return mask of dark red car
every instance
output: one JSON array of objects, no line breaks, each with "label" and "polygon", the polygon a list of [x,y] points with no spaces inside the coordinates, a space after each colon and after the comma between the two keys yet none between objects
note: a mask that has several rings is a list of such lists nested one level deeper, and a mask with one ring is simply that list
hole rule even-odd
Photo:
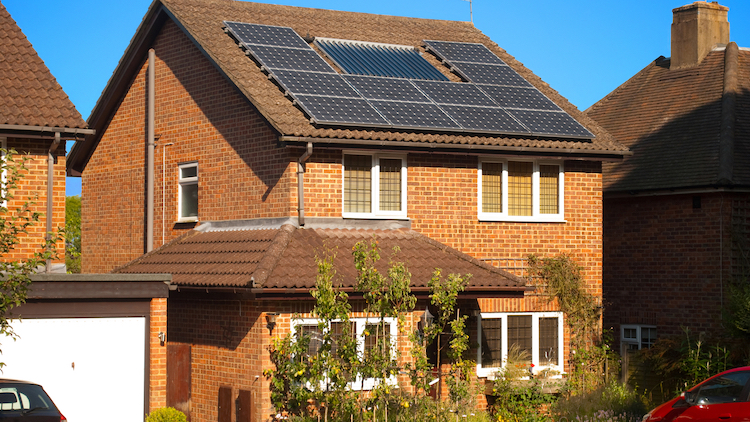
[{"label": "dark red car", "polygon": [[652,422],[723,421],[729,422],[750,421],[750,402],[747,398],[750,394],[750,367],[740,367],[723,372],[707,379],[678,397],[659,406],[644,416],[643,422]]},{"label": "dark red car", "polygon": [[67,420],[60,412],[41,386],[37,384],[23,381],[4,379],[0,379],[0,421],[5,422],[66,422]]}]

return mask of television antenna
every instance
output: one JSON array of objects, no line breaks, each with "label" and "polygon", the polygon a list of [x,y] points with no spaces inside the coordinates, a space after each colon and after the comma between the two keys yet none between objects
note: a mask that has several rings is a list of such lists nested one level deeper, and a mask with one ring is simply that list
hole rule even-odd
[{"label": "television antenna", "polygon": [[473,0],[462,0],[468,2],[470,6],[470,21],[472,24],[473,26]]}]

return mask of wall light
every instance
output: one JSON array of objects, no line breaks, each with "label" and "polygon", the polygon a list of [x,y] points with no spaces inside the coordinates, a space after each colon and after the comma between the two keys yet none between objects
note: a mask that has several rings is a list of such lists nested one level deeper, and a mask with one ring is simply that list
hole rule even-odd
[{"label": "wall light", "polygon": [[166,336],[164,332],[159,332],[158,337],[160,342],[160,346],[164,346],[165,344]]},{"label": "wall light", "polygon": [[269,334],[271,334],[276,324],[276,319],[279,314],[275,312],[266,312],[265,316],[267,323],[267,327],[269,330]]}]

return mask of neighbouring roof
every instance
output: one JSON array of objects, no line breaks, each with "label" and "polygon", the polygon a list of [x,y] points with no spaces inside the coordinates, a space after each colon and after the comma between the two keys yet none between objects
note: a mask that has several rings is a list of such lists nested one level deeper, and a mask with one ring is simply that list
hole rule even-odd
[{"label": "neighbouring roof", "polygon": [[604,163],[604,192],[631,192],[697,188],[750,186],[750,84],[750,50],[738,48],[733,42],[725,48],[716,48],[695,67],[670,70],[670,60],[660,57],[614,91],[588,109],[586,113],[597,121],[634,154],[620,163]]},{"label": "neighbouring roof", "polygon": [[[594,121],[578,110],[564,98],[468,22],[431,20],[284,6],[227,0],[156,0],[148,13],[89,118],[89,124],[101,135],[137,69],[142,65],[148,46],[166,19],[172,19],[187,34],[210,61],[242,92],[286,142],[308,142],[388,145],[395,147],[424,148],[478,149],[488,152],[519,151],[561,155],[575,155],[600,159],[620,159],[629,152]],[[415,47],[431,63],[454,81],[461,81],[432,54],[425,52],[424,40],[439,40],[483,44],[551,100],[595,135],[594,139],[571,139],[440,132],[434,131],[363,127],[336,127],[316,125],[298,108],[224,30],[226,21],[290,27],[302,36],[358,41]],[[82,171],[98,141],[98,137],[89,137],[86,143],[77,143],[69,157],[69,170]]]},{"label": "neighbouring roof", "polygon": [[[356,286],[356,271],[351,251],[357,242],[376,241],[382,258],[375,267],[385,274],[390,261],[403,262],[411,274],[412,289],[425,291],[435,268],[443,269],[443,278],[451,273],[472,275],[468,291],[515,292],[522,292],[527,289],[523,279],[482,262],[414,231],[405,229],[366,229],[298,228],[289,223],[277,228],[227,229],[203,232],[194,230],[114,271],[116,273],[172,273],[172,284],[183,287],[218,288],[252,288],[259,292],[271,292],[278,289],[305,291],[315,286],[317,271],[317,259],[332,256],[338,284],[346,289]],[[392,255],[395,247],[399,251]]]},{"label": "neighbouring roof", "polygon": [[39,56],[31,44],[3,5],[0,3],[0,128],[5,125],[43,127],[86,128],[87,124]]}]

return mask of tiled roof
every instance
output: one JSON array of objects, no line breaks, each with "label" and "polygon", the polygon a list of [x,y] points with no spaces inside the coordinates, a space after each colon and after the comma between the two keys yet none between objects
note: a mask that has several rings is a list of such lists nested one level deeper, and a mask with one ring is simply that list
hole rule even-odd
[{"label": "tiled roof", "polygon": [[[730,174],[730,185],[750,185],[750,116],[750,50],[738,48],[733,42],[726,49],[715,49],[699,64],[693,67],[670,70],[670,59],[659,58],[614,91],[591,107],[586,113],[597,121],[617,139],[631,149],[634,154],[620,163],[604,163],[604,191],[625,192],[717,186],[725,183],[723,175]],[[734,105],[726,100],[724,90],[726,74],[736,84]],[[732,140],[728,142],[726,127],[722,135],[722,119],[733,115],[734,127]],[[732,48],[737,53],[735,66],[737,71],[733,77],[724,62]]]},{"label": "tiled roof", "polygon": [[[255,287],[265,289],[308,289],[314,286],[317,273],[316,259],[332,254],[338,279],[344,287],[356,286],[356,272],[351,250],[357,242],[376,240],[382,258],[377,266],[382,273],[387,270],[389,261],[404,262],[411,273],[412,288],[426,288],[435,268],[441,268],[445,277],[448,273],[471,274],[470,290],[523,291],[525,283],[523,279],[484,263],[413,231],[402,229],[315,229],[297,228],[288,224],[278,228],[210,231],[206,232],[192,231],[168,244],[116,270],[115,273],[172,273],[172,283],[179,286],[208,287]],[[396,246],[399,252],[391,254]]]},{"label": "tiled roof", "polygon": [[[160,4],[223,74],[238,88],[287,142],[306,141],[397,146],[415,148],[483,149],[489,151],[520,151],[539,150],[551,154],[620,158],[629,152],[594,121],[588,117],[468,22],[431,20],[275,5],[228,0],[157,0],[142,24],[89,119],[89,123],[101,137],[125,85],[132,79],[133,63],[141,63],[142,58],[134,57],[145,52],[142,42],[147,43],[159,28]],[[411,46],[424,52],[423,40],[441,40],[484,44],[544,94],[588,129],[596,136],[594,140],[548,139],[532,137],[432,132],[360,127],[342,128],[315,126],[243,51],[223,29],[224,20],[291,27],[300,35]],[[70,167],[82,172],[91,148],[97,147],[96,138],[77,144],[70,155]],[[430,53],[424,53],[424,57],[453,81],[461,80]]]},{"label": "tiled roof", "polygon": [[0,125],[13,125],[74,128],[87,128],[86,124],[75,107],[8,12],[4,6],[0,3]]}]

